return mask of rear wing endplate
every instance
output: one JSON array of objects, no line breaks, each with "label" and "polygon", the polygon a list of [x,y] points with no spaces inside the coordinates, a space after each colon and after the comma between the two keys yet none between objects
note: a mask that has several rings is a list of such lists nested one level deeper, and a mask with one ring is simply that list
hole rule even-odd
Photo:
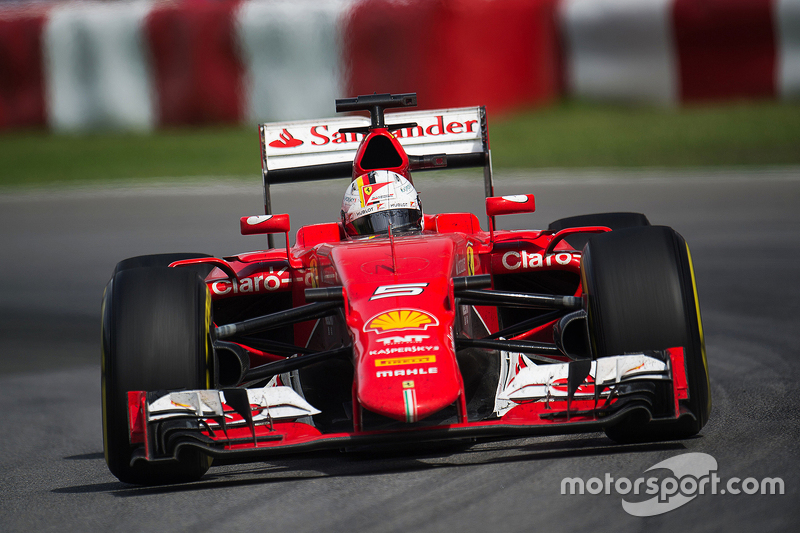
[{"label": "rear wing endplate", "polygon": [[[265,209],[265,214],[271,214],[270,185],[275,184],[332,179],[351,178],[353,161],[364,134],[352,132],[340,133],[342,129],[370,126],[370,119],[362,116],[347,116],[334,118],[288,122],[259,124]],[[485,107],[460,108],[392,113],[386,113],[387,125],[414,123],[418,125],[392,131],[408,154],[412,171],[451,168],[484,167],[485,196],[493,196],[493,179]],[[437,156],[435,165],[430,163],[431,158],[426,156]]]}]

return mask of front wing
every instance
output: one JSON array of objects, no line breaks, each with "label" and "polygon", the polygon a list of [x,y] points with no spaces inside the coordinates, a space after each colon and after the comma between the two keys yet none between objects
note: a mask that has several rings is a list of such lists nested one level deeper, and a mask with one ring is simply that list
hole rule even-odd
[{"label": "front wing", "polygon": [[[515,437],[599,431],[633,414],[645,415],[654,423],[691,415],[678,401],[688,398],[684,351],[679,347],[662,351],[606,357],[589,363],[588,373],[583,380],[570,386],[570,363],[537,365],[519,354],[502,353],[503,363],[493,416],[485,419],[441,425],[386,430],[322,433],[311,423],[311,417],[319,412],[290,387],[268,385],[262,388],[161,392],[132,391],[128,393],[130,438],[133,445],[140,444],[131,461],[172,461],[184,447],[196,448],[211,456],[243,461],[282,454],[359,446],[484,437]],[[654,386],[655,382],[668,383],[672,398],[666,414],[654,415]]]}]

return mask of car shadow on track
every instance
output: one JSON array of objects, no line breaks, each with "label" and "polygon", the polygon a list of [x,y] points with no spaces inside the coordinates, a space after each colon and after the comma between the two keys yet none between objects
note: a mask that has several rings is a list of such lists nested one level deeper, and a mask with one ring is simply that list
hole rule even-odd
[{"label": "car shadow on track", "polygon": [[669,441],[641,444],[618,445],[604,436],[557,437],[542,439],[516,439],[461,443],[436,443],[422,444],[409,448],[375,448],[354,450],[321,452],[279,458],[266,462],[215,466],[198,482],[150,487],[135,486],[119,482],[82,485],[53,489],[53,493],[106,493],[119,497],[132,497],[156,494],[175,493],[210,489],[329,478],[389,475],[443,468],[458,468],[570,458],[644,453],[688,449],[682,441]]}]

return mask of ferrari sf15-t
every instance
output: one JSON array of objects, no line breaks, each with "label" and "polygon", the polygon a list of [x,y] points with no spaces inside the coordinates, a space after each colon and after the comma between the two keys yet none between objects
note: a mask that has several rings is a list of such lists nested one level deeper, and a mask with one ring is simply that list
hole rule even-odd
[{"label": "ferrari sf15-t", "polygon": [[[266,249],[220,258],[190,253],[138,256],[119,262],[104,292],[102,317],[102,397],[105,458],[112,473],[124,482],[144,484],[181,482],[200,479],[215,458],[230,464],[301,452],[435,441],[513,437],[602,431],[619,443],[696,435],[709,418],[711,402],[699,306],[689,249],[683,238],[669,227],[652,225],[639,213],[602,213],[562,218],[543,230],[499,230],[495,217],[535,211],[534,195],[494,196],[485,108],[481,107],[384,113],[384,109],[416,106],[415,94],[376,94],[337,100],[337,112],[369,111],[369,118],[356,114],[330,119],[260,125],[265,214],[240,218],[241,233],[268,235]],[[270,185],[350,177],[339,220],[298,228],[290,246],[290,216],[272,213]],[[425,213],[414,186],[429,170],[483,167],[486,225],[472,212]],[[285,234],[286,246],[274,247],[272,234]]]}]

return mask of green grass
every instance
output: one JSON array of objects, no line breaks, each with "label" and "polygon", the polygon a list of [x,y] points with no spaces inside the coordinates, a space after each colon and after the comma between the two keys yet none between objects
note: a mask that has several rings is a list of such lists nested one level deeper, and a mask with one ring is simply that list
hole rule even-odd
[{"label": "green grass", "polygon": [[[555,106],[527,111],[506,119],[490,119],[490,135],[495,168],[657,167],[747,166],[800,165],[800,104],[764,102],[685,107],[677,109],[606,105],[569,102]],[[145,178],[216,176],[259,176],[260,168],[257,129],[249,127],[164,130],[151,134],[117,134],[61,135],[42,132],[7,132],[0,134],[0,186],[33,185],[67,182]]]},{"label": "green grass", "polygon": [[215,128],[168,130],[147,134],[116,134],[60,135],[43,132],[8,133],[0,136],[0,185],[34,184],[139,178],[249,175],[259,176],[260,164],[258,133],[255,127],[243,128]]},{"label": "green grass", "polygon": [[490,138],[495,164],[499,167],[666,167],[794,165],[800,164],[800,104],[784,104],[761,102],[708,106],[696,106],[673,109],[590,105],[583,103],[570,103],[531,112],[495,125],[490,122]]}]

